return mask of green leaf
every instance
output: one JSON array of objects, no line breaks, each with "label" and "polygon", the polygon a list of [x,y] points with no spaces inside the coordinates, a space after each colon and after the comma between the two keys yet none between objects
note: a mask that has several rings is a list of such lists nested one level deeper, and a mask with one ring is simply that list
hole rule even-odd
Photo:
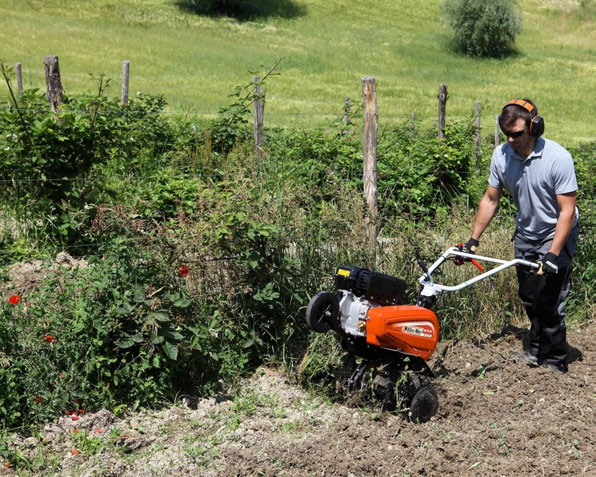
[{"label": "green leaf", "polygon": [[254,340],[250,340],[246,341],[243,345],[243,349],[244,347],[245,349],[250,347],[254,345]]},{"label": "green leaf", "polygon": [[178,349],[177,345],[168,341],[164,341],[163,345],[162,343],[162,348],[167,357],[173,360],[177,360],[178,354]]},{"label": "green leaf", "polygon": [[135,284],[133,291],[133,298],[134,302],[138,303],[142,303],[145,302],[145,288],[143,285],[139,284]]},{"label": "green leaf", "polygon": [[178,341],[182,340],[185,336],[173,329],[174,328],[168,327],[162,327],[159,331],[159,335],[161,335],[171,340]]},{"label": "green leaf", "polygon": [[150,339],[152,344],[159,344],[163,343],[165,339],[164,336],[160,335],[152,335]]},{"label": "green leaf", "polygon": [[130,335],[123,333],[117,342],[118,347],[124,349],[132,347],[135,343]]},{"label": "green leaf", "polygon": [[187,298],[182,297],[174,302],[173,305],[179,308],[187,308],[191,303],[191,301]]},{"label": "green leaf", "polygon": [[143,337],[142,332],[139,332],[134,335],[131,336],[132,341],[135,343],[142,343],[143,341]]},{"label": "green leaf", "polygon": [[154,312],[150,314],[150,318],[160,322],[168,322],[169,318],[166,311],[165,310],[161,311]]}]

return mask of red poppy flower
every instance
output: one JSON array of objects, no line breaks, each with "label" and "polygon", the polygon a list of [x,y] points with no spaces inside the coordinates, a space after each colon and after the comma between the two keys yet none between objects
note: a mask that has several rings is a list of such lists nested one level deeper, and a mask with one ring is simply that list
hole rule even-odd
[{"label": "red poppy flower", "polygon": [[74,422],[75,421],[79,419],[80,418],[76,415],[72,415],[71,418]]},{"label": "red poppy flower", "polygon": [[103,433],[103,431],[99,428],[98,428],[94,431],[97,433]]},{"label": "red poppy flower", "polygon": [[78,411],[80,413],[78,414],[82,414],[86,413],[86,410],[82,409]]},{"label": "red poppy flower", "polygon": [[73,434],[77,433],[79,430],[78,429],[74,429],[72,430]]},{"label": "red poppy flower", "polygon": [[19,303],[22,300],[20,296],[16,295],[11,295],[13,296],[9,297],[9,302],[11,305],[15,305]]},{"label": "red poppy flower", "polygon": [[185,277],[188,275],[189,271],[188,267],[185,265],[181,266],[180,266],[178,270],[179,275],[183,276],[181,277]]},{"label": "red poppy flower", "polygon": [[55,342],[55,338],[53,336],[49,335],[48,335],[46,336],[45,336],[44,340],[49,343],[51,343]]},{"label": "red poppy flower", "polygon": [[35,398],[36,402],[39,402],[37,403],[41,402],[41,401],[40,397],[36,396]]},{"label": "red poppy flower", "polygon": [[71,451],[71,454],[76,455],[82,453],[78,450],[75,449]]},{"label": "red poppy flower", "polygon": [[62,373],[60,373],[60,378],[63,378],[64,376],[64,374]]}]

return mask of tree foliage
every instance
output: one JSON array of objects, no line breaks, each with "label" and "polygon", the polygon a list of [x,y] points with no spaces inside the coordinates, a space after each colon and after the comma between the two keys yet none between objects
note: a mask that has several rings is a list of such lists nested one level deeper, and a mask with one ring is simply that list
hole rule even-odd
[{"label": "tree foliage", "polygon": [[522,15],[515,10],[516,0],[493,0],[489,2],[485,0],[444,0],[441,6],[444,16],[452,30],[452,39],[455,49],[469,55],[483,57],[502,57],[509,53],[513,50],[516,35],[522,31]]}]

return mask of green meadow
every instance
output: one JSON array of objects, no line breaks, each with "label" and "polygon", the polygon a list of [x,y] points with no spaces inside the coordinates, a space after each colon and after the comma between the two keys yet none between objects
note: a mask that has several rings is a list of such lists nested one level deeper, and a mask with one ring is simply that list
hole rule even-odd
[{"label": "green meadow", "polygon": [[[476,100],[482,102],[485,134],[492,135],[495,115],[506,101],[515,97],[532,97],[546,121],[546,136],[568,145],[595,139],[596,49],[596,8],[594,0],[526,0],[519,5],[523,12],[524,28],[516,43],[517,53],[505,59],[476,59],[460,55],[449,48],[449,28],[440,18],[440,0],[385,0],[367,1],[343,0],[280,0],[291,14],[272,15],[251,21],[201,16],[183,9],[177,0],[1,0],[0,5],[0,57],[9,67],[21,61],[25,88],[45,88],[43,56],[59,55],[64,89],[71,94],[96,88],[94,77],[102,73],[111,78],[110,93],[119,97],[123,60],[130,60],[130,90],[165,95],[169,113],[176,115],[188,112],[201,121],[214,117],[228,103],[235,86],[247,84],[253,74],[263,74],[280,58],[277,74],[267,80],[266,125],[286,127],[327,123],[340,115],[347,95],[355,107],[361,104],[361,76],[376,77],[380,126],[408,122],[412,112],[426,125],[436,122],[436,100],[440,83],[448,83],[449,95],[447,106],[448,121],[471,118]],[[0,98],[7,99],[6,84],[0,84]]]}]

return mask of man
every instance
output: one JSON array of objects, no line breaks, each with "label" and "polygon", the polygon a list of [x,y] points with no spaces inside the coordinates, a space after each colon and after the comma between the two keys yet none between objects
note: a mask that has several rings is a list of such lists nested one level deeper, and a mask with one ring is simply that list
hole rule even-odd
[{"label": "man", "polygon": [[570,285],[571,260],[575,250],[578,231],[576,201],[577,182],[572,157],[563,147],[553,141],[541,137],[545,125],[532,101],[516,99],[509,102],[504,106],[500,119],[500,126],[508,142],[496,148],[492,156],[487,190],[480,202],[470,238],[464,249],[475,254],[481,236],[495,215],[503,188],[510,193],[517,208],[516,227],[514,238],[515,257],[537,262],[541,267],[536,273],[518,266],[517,273],[520,295],[531,323],[528,350],[516,358],[551,368],[557,374],[567,372],[566,328],[564,318],[563,305]]}]

